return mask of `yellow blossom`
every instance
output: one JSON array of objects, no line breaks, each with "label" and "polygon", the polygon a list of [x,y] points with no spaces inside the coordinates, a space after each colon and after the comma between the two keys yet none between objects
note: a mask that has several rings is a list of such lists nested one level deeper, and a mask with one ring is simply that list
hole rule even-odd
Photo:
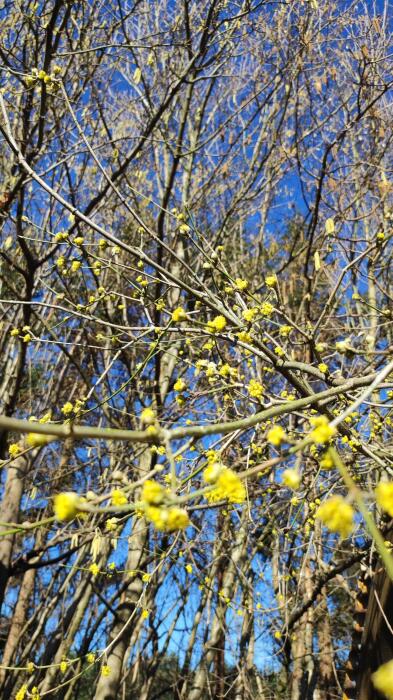
[{"label": "yellow blossom", "polygon": [[145,608],[142,612],[142,616],[141,614],[142,619],[147,619],[149,616],[149,611],[146,609]]},{"label": "yellow blossom", "polygon": [[318,370],[319,368],[320,372],[324,373],[324,374],[328,372],[329,369],[327,364],[322,362],[318,366]]},{"label": "yellow blossom", "polygon": [[93,652],[89,652],[87,655],[86,659],[89,664],[93,664],[95,661],[95,654]]},{"label": "yellow blossom", "polygon": [[64,659],[60,664],[60,671],[63,673],[65,673],[68,667],[68,665],[66,661]]},{"label": "yellow blossom", "polygon": [[93,576],[97,576],[98,575],[100,570],[99,569],[98,565],[96,563],[92,563],[89,567],[90,574],[91,572]]},{"label": "yellow blossom", "polygon": [[52,436],[36,433],[28,433],[26,440],[27,444],[31,447],[36,447],[43,446],[47,444],[53,440]]},{"label": "yellow blossom", "polygon": [[175,382],[174,386],[174,390],[177,392],[181,392],[185,390],[187,385],[186,386],[186,382],[182,379],[180,378]]},{"label": "yellow blossom", "polygon": [[220,332],[224,330],[227,322],[224,316],[220,315],[218,315],[212,320],[208,321],[206,328],[209,332]]},{"label": "yellow blossom", "polygon": [[347,503],[342,496],[332,496],[321,505],[316,512],[315,517],[321,520],[330,531],[339,533],[341,537],[347,537],[352,531],[354,527],[354,511],[351,505]]},{"label": "yellow blossom", "polygon": [[247,388],[249,395],[253,398],[262,399],[264,388],[262,384],[258,381],[254,379],[251,379]]},{"label": "yellow blossom", "polygon": [[142,424],[150,425],[155,422],[156,416],[155,412],[152,408],[148,407],[144,409],[143,409],[140,416]]},{"label": "yellow blossom", "polygon": [[150,506],[146,508],[146,516],[159,531],[173,532],[172,531],[185,529],[190,523],[188,515],[185,510],[176,506],[166,507]]},{"label": "yellow blossom", "polygon": [[13,443],[9,445],[8,450],[9,453],[12,458],[13,458],[17,457],[20,453],[21,452],[21,448],[19,444],[15,443]]},{"label": "yellow blossom", "polygon": [[252,339],[250,334],[249,333],[245,331],[241,331],[236,334],[238,339],[242,342],[247,343],[251,343]]},{"label": "yellow blossom", "polygon": [[165,495],[165,491],[163,487],[157,482],[153,480],[149,479],[144,482],[143,486],[142,495],[142,500],[150,505],[160,505],[163,500]]},{"label": "yellow blossom", "polygon": [[216,482],[219,475],[223,468],[221,464],[217,462],[212,462],[203,470],[203,477],[206,483],[211,484]]},{"label": "yellow blossom", "polygon": [[110,675],[111,671],[110,667],[106,664],[101,667],[101,674],[106,677]]},{"label": "yellow blossom", "polygon": [[375,490],[376,500],[378,505],[392,517],[393,517],[393,482],[381,482],[377,486]]},{"label": "yellow blossom", "polygon": [[273,313],[274,309],[273,305],[268,302],[265,302],[261,305],[260,310],[263,316],[269,316]]},{"label": "yellow blossom", "polygon": [[60,521],[70,521],[74,519],[80,510],[81,500],[76,492],[63,492],[62,493],[56,494],[54,498],[54,511],[56,519]]},{"label": "yellow blossom", "polygon": [[70,402],[66,402],[61,409],[61,412],[65,415],[69,415],[73,410],[73,404]]},{"label": "yellow blossom", "polygon": [[25,699],[28,687],[27,684],[23,684],[16,694],[15,696],[15,700],[23,700]]},{"label": "yellow blossom", "polygon": [[226,499],[232,503],[243,503],[246,497],[246,490],[244,484],[233,470],[226,467],[222,467],[215,482],[215,488],[207,494],[207,498],[211,503],[219,500]]},{"label": "yellow blossom", "polygon": [[268,442],[277,447],[281,445],[281,443],[285,440],[286,436],[284,429],[279,425],[275,425],[269,430],[267,434],[267,438]]},{"label": "yellow blossom", "polygon": [[279,329],[279,335],[282,337],[286,337],[288,336],[292,329],[292,327],[288,325],[281,325]]},{"label": "yellow blossom", "polygon": [[240,278],[236,278],[235,281],[235,285],[238,290],[243,291],[248,288],[248,281]]},{"label": "yellow blossom", "polygon": [[14,337],[14,336],[18,336],[19,334],[19,330],[17,328],[13,328],[12,330],[11,328],[10,335]]},{"label": "yellow blossom", "polygon": [[185,567],[185,568],[187,572],[187,573],[191,574],[193,570],[193,568],[191,564],[187,564]]},{"label": "yellow blossom", "polygon": [[111,493],[111,504],[114,506],[122,506],[128,503],[127,497],[122,490],[118,489],[113,489]]},{"label": "yellow blossom", "polygon": [[393,700],[393,659],[378,668],[376,672],[372,674],[371,678],[374,686],[378,692],[382,693],[389,700]]},{"label": "yellow blossom", "polygon": [[173,312],[172,315],[172,319],[174,322],[178,322],[183,321],[186,319],[186,314],[185,310],[181,307],[177,307]]},{"label": "yellow blossom", "polygon": [[257,315],[259,310],[255,307],[247,309],[246,309],[242,312],[242,316],[247,322],[252,323],[254,319]]},{"label": "yellow blossom", "polygon": [[277,283],[277,278],[275,274],[268,276],[265,279],[265,283],[268,287],[272,287],[276,285]]},{"label": "yellow blossom", "polygon": [[289,488],[293,489],[297,489],[299,487],[301,479],[299,472],[293,468],[289,468],[283,471],[282,478],[282,483]]},{"label": "yellow blossom", "polygon": [[327,417],[325,416],[318,416],[310,419],[310,423],[312,424],[314,428],[310,434],[310,438],[314,443],[319,444],[323,444],[329,441],[337,432],[335,427],[331,426]]},{"label": "yellow blossom", "polygon": [[334,461],[332,457],[329,453],[330,452],[325,452],[327,453],[322,454],[319,461],[320,463],[321,469],[328,470],[333,469],[335,465],[334,466]]}]

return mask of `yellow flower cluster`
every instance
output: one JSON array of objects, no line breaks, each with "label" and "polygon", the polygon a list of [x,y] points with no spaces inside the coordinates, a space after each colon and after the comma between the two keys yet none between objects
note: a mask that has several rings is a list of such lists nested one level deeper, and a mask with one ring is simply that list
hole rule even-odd
[{"label": "yellow flower cluster", "polygon": [[156,415],[153,409],[149,407],[146,408],[141,411],[141,421],[143,424],[150,425],[155,422]]},{"label": "yellow flower cluster", "polygon": [[177,323],[177,322],[184,321],[186,318],[186,314],[185,310],[181,307],[178,307],[173,311],[172,316],[172,320]]},{"label": "yellow flower cluster", "polygon": [[54,496],[54,513],[57,520],[68,522],[74,519],[80,511],[81,504],[81,500],[77,493],[73,492],[63,492]]},{"label": "yellow flower cluster", "polygon": [[259,312],[259,309],[255,307],[247,309],[246,309],[242,312],[242,316],[247,322],[252,323]]},{"label": "yellow flower cluster", "polygon": [[148,520],[150,520],[156,528],[161,531],[170,532],[187,528],[190,524],[190,522],[187,511],[185,509],[174,506],[165,507],[165,506],[157,507],[159,506],[147,506],[145,509],[145,514]]},{"label": "yellow flower cluster", "polygon": [[251,379],[249,383],[247,388],[249,395],[253,398],[262,399],[264,388],[262,384],[258,381],[254,379]]},{"label": "yellow flower cluster", "polygon": [[380,482],[375,490],[376,500],[378,505],[392,517],[393,517],[393,482]]},{"label": "yellow flower cluster", "polygon": [[125,505],[129,502],[128,501],[127,497],[122,490],[118,489],[113,489],[111,493],[111,504],[114,506],[121,506]]},{"label": "yellow flower cluster", "polygon": [[146,516],[158,530],[169,532],[177,530],[185,529],[190,523],[187,511],[176,506],[168,505],[164,503],[167,497],[167,493],[164,487],[154,480],[149,479],[144,482],[141,496],[144,512]]},{"label": "yellow flower cluster", "polygon": [[283,471],[282,478],[282,483],[289,488],[294,490],[298,488],[300,484],[301,478],[299,472],[293,468],[289,468]]},{"label": "yellow flower cluster", "polygon": [[277,447],[281,445],[281,444],[286,438],[286,434],[283,428],[279,425],[275,425],[268,431],[267,435],[267,439],[269,443]]},{"label": "yellow flower cluster", "polygon": [[320,444],[324,444],[328,442],[337,432],[335,427],[331,426],[327,417],[322,415],[314,418],[310,418],[310,423],[314,428],[310,434],[310,437],[313,443]]},{"label": "yellow flower cluster", "polygon": [[225,328],[227,323],[225,317],[221,315],[217,315],[214,319],[208,321],[207,325],[206,326],[206,330],[211,333],[215,333],[223,331]]},{"label": "yellow flower cluster", "polygon": [[379,667],[376,672],[371,676],[373,684],[377,691],[383,694],[389,700],[393,700],[393,660],[391,660]]},{"label": "yellow flower cluster", "polygon": [[232,503],[243,503],[246,497],[246,490],[244,484],[233,470],[218,463],[213,463],[208,465],[203,473],[204,479],[208,484],[214,484],[215,488],[207,494],[207,498],[210,502],[214,502],[225,499]]},{"label": "yellow flower cluster", "polygon": [[320,519],[330,531],[339,533],[342,538],[349,536],[354,527],[354,511],[351,505],[347,503],[343,497],[339,496],[332,496],[321,505],[316,512],[316,518]]}]

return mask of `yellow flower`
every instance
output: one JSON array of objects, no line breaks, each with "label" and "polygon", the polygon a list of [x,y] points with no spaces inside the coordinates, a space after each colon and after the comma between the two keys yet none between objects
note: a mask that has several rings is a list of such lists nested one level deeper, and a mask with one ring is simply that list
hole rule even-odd
[{"label": "yellow flower", "polygon": [[393,660],[391,660],[379,667],[375,673],[371,676],[373,684],[377,691],[383,694],[389,700],[393,700]]},{"label": "yellow flower", "polygon": [[327,452],[323,454],[322,454],[320,458],[320,463],[321,469],[328,470],[333,469],[335,465],[334,466],[334,461],[330,454]]},{"label": "yellow flower", "polygon": [[245,280],[240,278],[236,278],[235,281],[235,285],[238,290],[242,291],[248,288],[248,281]]},{"label": "yellow flower", "polygon": [[275,274],[268,276],[265,279],[265,283],[268,287],[272,287],[276,285],[277,283],[277,278]]},{"label": "yellow flower", "polygon": [[91,572],[93,576],[97,576],[98,575],[100,570],[99,569],[98,565],[95,563],[91,564],[89,567],[90,574]]},{"label": "yellow flower", "polygon": [[316,512],[315,517],[321,520],[330,531],[339,533],[341,537],[347,537],[352,531],[354,527],[354,511],[351,505],[347,503],[343,497],[339,496],[332,496],[320,506]]},{"label": "yellow flower", "polygon": [[385,511],[393,518],[393,482],[380,482],[375,490],[376,500],[379,506]]},{"label": "yellow flower", "polygon": [[185,390],[187,385],[186,386],[186,382],[182,379],[180,378],[175,382],[174,386],[174,390],[177,392],[181,392]]},{"label": "yellow flower", "polygon": [[13,458],[17,457],[20,453],[21,452],[21,448],[18,443],[13,443],[9,445],[8,451],[11,457]]},{"label": "yellow flower", "polygon": [[283,356],[285,354],[283,349],[279,346],[276,346],[274,350],[275,354],[279,356]]},{"label": "yellow flower", "polygon": [[61,409],[61,412],[65,415],[66,415],[70,414],[73,410],[73,404],[70,402],[66,402]]},{"label": "yellow flower", "polygon": [[245,331],[241,331],[236,334],[238,339],[242,342],[247,343],[251,343],[252,339],[250,334],[247,332]]},{"label": "yellow flower", "polygon": [[87,661],[89,664],[93,664],[95,661],[95,654],[93,652],[89,652],[86,657]]},{"label": "yellow flower", "polygon": [[67,662],[63,660],[60,664],[60,671],[63,673],[65,673],[68,667],[68,666]]},{"label": "yellow flower", "polygon": [[152,408],[148,407],[144,409],[143,410],[140,417],[143,424],[150,425],[155,422],[156,416],[155,412]]},{"label": "yellow flower", "polygon": [[247,322],[252,323],[254,319],[257,315],[259,310],[255,307],[247,309],[246,309],[242,312],[242,316]]},{"label": "yellow flower", "polygon": [[269,316],[273,313],[274,309],[273,305],[268,302],[265,302],[261,305],[260,310],[263,316]]},{"label": "yellow flower", "polygon": [[292,327],[288,325],[281,325],[279,329],[279,335],[283,337],[287,337],[288,336],[292,329]]},{"label": "yellow flower", "polygon": [[143,485],[142,496],[142,500],[151,505],[160,505],[163,500],[165,495],[165,491],[163,487],[157,482],[148,478]]},{"label": "yellow flower", "polygon": [[251,397],[261,399],[263,395],[264,389],[263,385],[255,379],[251,379],[247,388],[248,392]]},{"label": "yellow flower", "polygon": [[119,489],[113,489],[111,493],[111,504],[114,506],[121,506],[127,504],[128,502],[127,496],[124,493],[124,492]]},{"label": "yellow flower", "polygon": [[28,687],[27,684],[23,684],[15,696],[15,700],[23,700],[25,699]]},{"label": "yellow flower", "polygon": [[146,609],[145,608],[142,612],[142,616],[141,614],[142,619],[147,619],[149,616],[149,611]]},{"label": "yellow flower", "polygon": [[187,573],[191,574],[193,570],[193,568],[191,564],[187,564],[185,567],[185,568],[187,572]]},{"label": "yellow flower", "polygon": [[172,319],[174,322],[178,322],[182,321],[186,319],[186,314],[185,310],[181,307],[177,307],[173,312],[172,315]]},{"label": "yellow flower", "polygon": [[77,493],[73,492],[62,492],[54,496],[54,511],[56,519],[60,521],[70,521],[74,519],[80,510],[81,501]]},{"label": "yellow flower", "polygon": [[187,512],[183,509],[176,506],[166,507],[149,506],[146,510],[146,516],[159,531],[173,532],[172,531],[185,529],[190,523]]},{"label": "yellow flower", "polygon": [[318,416],[310,419],[310,423],[314,426],[314,430],[310,434],[311,441],[317,444],[323,444],[329,441],[336,433],[336,428],[330,425],[327,416]]},{"label": "yellow flower", "polygon": [[301,479],[299,472],[296,469],[290,468],[284,471],[282,475],[282,483],[289,488],[293,489],[297,489],[299,487]]},{"label": "yellow flower", "polygon": [[102,666],[101,670],[101,674],[106,677],[110,675],[111,671],[110,667],[106,664]]},{"label": "yellow flower", "polygon": [[232,469],[226,467],[222,467],[215,482],[215,488],[207,494],[207,498],[211,503],[222,499],[226,499],[232,503],[243,503],[246,497],[246,491],[243,483],[237,475]]},{"label": "yellow flower", "polygon": [[82,262],[78,260],[73,260],[71,264],[71,270],[72,272],[76,272],[80,269]]},{"label": "yellow flower", "polygon": [[324,373],[324,374],[328,372],[329,369],[327,364],[322,362],[318,366],[318,370],[319,368],[320,372]]},{"label": "yellow flower", "polygon": [[33,447],[37,447],[42,446],[47,444],[54,439],[53,438],[53,437],[47,435],[36,433],[29,433],[27,436],[26,441],[29,446]]},{"label": "yellow flower", "polygon": [[10,335],[14,337],[14,336],[18,336],[19,334],[19,330],[17,328],[13,328],[10,332]]},{"label": "yellow flower", "polygon": [[217,462],[212,462],[204,469],[203,473],[203,477],[206,483],[211,484],[216,482],[219,475],[223,468],[221,464]]},{"label": "yellow flower", "polygon": [[227,323],[225,317],[221,315],[217,315],[213,320],[208,321],[206,328],[209,332],[214,332],[212,333],[223,331],[225,328]]},{"label": "yellow flower", "polygon": [[285,440],[286,436],[284,429],[279,425],[275,425],[269,430],[267,434],[267,438],[268,442],[277,447],[281,445],[281,443]]}]

